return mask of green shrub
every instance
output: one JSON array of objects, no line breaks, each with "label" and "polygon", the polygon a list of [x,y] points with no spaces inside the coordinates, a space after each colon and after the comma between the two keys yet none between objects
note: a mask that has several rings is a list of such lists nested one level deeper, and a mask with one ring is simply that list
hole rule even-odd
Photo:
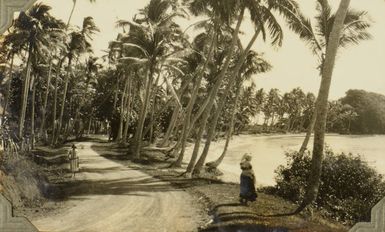
[{"label": "green shrub", "polygon": [[[335,154],[330,150],[326,150],[322,170],[321,180],[318,197],[315,202],[314,206],[320,209],[328,216],[332,217],[336,220],[350,224],[360,221],[366,221],[370,220],[370,209],[385,196],[385,184],[382,175],[378,174],[376,170],[368,165],[359,155],[345,154]],[[279,166],[276,172],[276,182],[275,191],[279,196],[297,203],[301,200],[304,194],[310,172],[311,158],[310,153],[306,153],[302,156],[297,152],[286,153],[288,163],[284,166]]]}]

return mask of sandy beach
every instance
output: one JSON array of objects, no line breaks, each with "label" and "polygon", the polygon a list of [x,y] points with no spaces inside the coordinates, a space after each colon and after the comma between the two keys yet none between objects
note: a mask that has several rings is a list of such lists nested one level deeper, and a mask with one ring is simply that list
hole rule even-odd
[{"label": "sandy beach", "polygon": [[[230,143],[227,155],[226,156],[219,168],[224,174],[221,178],[225,181],[238,183],[240,174],[239,163],[244,153],[249,153],[253,156],[252,163],[257,180],[257,185],[262,186],[275,185],[275,175],[274,170],[280,165],[286,164],[285,151],[298,150],[304,137],[304,134],[288,134],[286,135],[244,135],[234,136]],[[336,152],[340,152],[358,154],[362,155],[366,161],[380,173],[385,174],[385,156],[382,154],[385,147],[384,141],[385,137],[380,135],[376,136],[365,136],[329,134],[326,138],[326,144]],[[222,153],[225,141],[222,139],[212,143],[207,160],[208,162],[217,159]],[[186,151],[185,162],[188,162],[194,145],[190,144]],[[309,149],[312,145],[312,139],[309,143]]]}]

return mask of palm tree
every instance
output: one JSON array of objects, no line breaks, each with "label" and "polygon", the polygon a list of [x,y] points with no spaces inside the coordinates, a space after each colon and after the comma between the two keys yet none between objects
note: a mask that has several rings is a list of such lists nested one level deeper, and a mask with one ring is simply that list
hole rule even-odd
[{"label": "palm tree", "polygon": [[27,49],[27,60],[25,76],[23,83],[22,103],[21,108],[19,122],[19,137],[22,138],[23,134],[25,117],[27,105],[28,96],[31,80],[32,65],[40,54],[41,58],[49,43],[49,37],[47,37],[47,31],[54,29],[60,29],[62,22],[52,17],[49,13],[51,7],[40,3],[34,6],[26,12],[21,12],[19,16],[15,21],[13,31],[5,37],[9,40],[17,41],[18,45],[15,47]]},{"label": "palm tree", "polygon": [[[48,101],[50,90],[51,83],[53,75],[57,70],[55,68],[54,62],[59,59],[58,54],[66,50],[65,44],[65,40],[66,36],[63,30],[53,30],[49,32],[48,31],[50,39],[49,50],[51,51],[47,54],[48,60],[48,70],[46,88],[44,96],[42,109],[41,122],[39,132],[40,137],[42,137],[45,142],[47,138],[45,136],[46,121]],[[60,27],[64,29],[64,24]],[[56,113],[56,109],[52,111]],[[57,88],[54,89],[57,90]],[[55,99],[56,101],[56,96]]]},{"label": "palm tree", "polygon": [[275,88],[274,88],[270,90],[266,97],[266,105],[265,103],[262,110],[263,112],[265,117],[264,124],[267,127],[270,119],[271,121],[270,125],[273,126],[274,122],[275,115],[277,111],[277,110],[280,106],[281,99],[280,98],[279,90]]},{"label": "palm tree", "polygon": [[[72,0],[73,2],[73,6],[70,13],[67,23],[67,28],[69,27],[72,17],[76,7],[77,1],[78,0]],[[97,1],[95,0],[89,0],[89,2],[93,3]]]},{"label": "palm tree", "polygon": [[[197,69],[200,62],[200,57],[197,52],[195,52],[183,58],[187,62],[181,69],[189,76],[185,79],[182,79],[180,88],[178,90],[177,95],[178,99],[181,99],[185,92],[188,92],[189,88],[188,88],[191,84],[194,78],[196,73],[196,69]],[[174,131],[178,126],[178,122],[182,121],[178,119],[181,114],[181,106],[178,104],[173,104],[174,108],[168,127],[162,140],[159,144],[160,148],[161,147],[169,146],[170,139],[172,136]],[[167,101],[166,105],[162,108],[162,112],[169,107],[172,103],[172,99]],[[188,113],[184,116],[187,117]]]},{"label": "palm tree", "polygon": [[[315,26],[312,25],[310,20],[305,17],[306,16],[301,15],[296,19],[292,20],[289,25],[299,36],[302,39],[306,42],[318,60],[320,73],[322,75],[323,66],[325,62],[326,50],[328,44],[332,26],[336,16],[336,14],[332,14],[331,8],[327,0],[317,0],[317,15],[315,16],[316,22]],[[359,42],[370,39],[371,35],[366,30],[371,26],[366,17],[367,16],[366,12],[362,11],[351,10],[349,9],[344,20],[344,25],[341,38],[339,43],[339,47],[343,48],[353,44],[359,44]],[[317,112],[314,112],[304,140],[300,149],[300,153],[302,153],[306,150],[316,119]],[[315,107],[316,110],[319,107]]]},{"label": "palm tree", "polygon": [[[316,119],[314,134],[314,141],[312,159],[310,176],[304,199],[298,208],[294,213],[300,212],[316,199],[318,192],[321,174],[324,148],[324,142],[326,126],[327,112],[329,91],[336,57],[339,46],[340,47],[348,42],[352,42],[356,43],[361,40],[370,38],[368,33],[364,32],[370,25],[366,22],[361,20],[361,18],[356,16],[362,16],[362,14],[349,14],[349,9],[350,0],[341,0],[339,7],[336,13],[329,22],[332,27],[323,28],[325,31],[329,31],[325,40],[326,46],[325,58],[324,58],[321,69],[322,78],[317,100]],[[320,1],[321,5],[323,9],[328,9],[327,1]],[[353,15],[355,19],[348,24],[345,22],[351,20]],[[349,31],[345,31],[352,26],[353,26]]]},{"label": "palm tree", "polygon": [[[231,41],[231,28],[228,25],[232,22],[236,12],[233,7],[238,3],[235,1],[226,2],[194,0],[192,1],[185,1],[191,13],[196,16],[204,15],[209,18],[197,24],[197,27],[204,28],[206,32],[199,35],[195,38],[193,51],[194,49],[197,60],[205,59],[203,63],[198,67],[194,73],[196,77],[193,86],[193,90],[185,111],[183,128],[182,130],[182,134],[174,150],[174,155],[180,151],[177,161],[172,166],[180,166],[182,162],[185,150],[186,142],[187,138],[191,132],[195,124],[203,113],[209,102],[209,98],[201,105],[199,110],[192,119],[192,114],[194,106],[197,100],[199,90],[201,89],[201,83],[207,72],[213,58],[219,49],[217,48],[221,40],[226,40],[228,36],[230,39],[225,42]],[[216,61],[221,64],[224,59],[220,59]],[[209,44],[208,48],[205,44]],[[221,51],[226,56],[225,52]]]},{"label": "palm tree", "polygon": [[[186,107],[184,118],[184,122],[180,139],[179,139],[174,151],[175,153],[179,152],[179,148],[181,149],[177,160],[173,163],[172,167],[180,167],[182,163],[184,155],[186,145],[186,141],[191,129],[194,125],[196,120],[195,119],[192,123],[191,119],[193,108],[198,96],[198,94],[205,71],[209,63],[212,59],[214,55],[214,49],[217,42],[215,38],[216,34],[217,33],[211,32],[210,35],[203,33],[197,36],[194,41],[193,46],[195,51],[191,56],[189,60],[195,70],[202,59],[201,53],[204,54],[205,47],[206,41],[208,45],[209,44],[208,48],[207,57],[202,66],[198,71],[194,72],[193,75],[197,74],[197,77],[193,84],[193,88],[191,96],[188,103]],[[215,25],[211,30],[215,30]]]},{"label": "palm tree", "polygon": [[186,171],[187,175],[191,175],[197,158],[201,140],[204,131],[211,111],[215,102],[215,98],[224,79],[234,53],[234,49],[238,40],[238,35],[243,19],[246,7],[245,5],[240,5],[238,1],[205,1],[197,0],[192,3],[197,4],[201,7],[203,12],[207,12],[207,9],[210,8],[213,10],[213,16],[220,20],[224,23],[231,24],[234,18],[236,18],[236,25],[233,31],[230,44],[226,58],[222,67],[221,71],[215,79],[217,79],[211,90],[208,96],[207,100],[207,104],[205,104],[201,107],[204,111],[201,120],[201,122],[194,147],[193,153]]},{"label": "palm tree", "polygon": [[[81,86],[79,87],[81,92],[79,98],[80,98],[77,106],[75,112],[74,124],[79,124],[80,117],[80,113],[83,107],[84,107],[85,101],[87,98],[87,93],[89,90],[90,85],[94,80],[94,78],[100,66],[96,63],[98,59],[97,57],[89,56],[86,61],[84,69],[84,70],[85,71],[80,73],[84,73],[84,80],[80,81],[79,79],[79,82]],[[81,132],[80,134],[78,130],[75,135],[77,136],[81,136]]]},{"label": "palm tree", "polygon": [[91,52],[91,45],[89,41],[95,33],[99,31],[99,30],[95,24],[92,17],[86,17],[83,21],[83,25],[81,31],[74,31],[69,34],[70,40],[67,46],[67,52],[66,57],[68,60],[67,71],[64,82],[64,87],[61,108],[58,123],[56,130],[56,135],[54,140],[53,140],[56,145],[62,127],[64,112],[70,77],[72,73],[72,63],[75,58],[80,55],[86,52]]},{"label": "palm tree", "polygon": [[[257,29],[242,55],[240,60],[238,61],[234,70],[229,76],[232,77],[236,76],[246,57],[248,52],[251,48],[259,34],[262,32],[264,39],[266,36],[264,25],[266,24],[274,45],[281,45],[282,41],[282,30],[274,16],[269,10],[276,10],[285,17],[288,18],[296,17],[296,13],[298,6],[292,0],[283,0],[281,1],[267,1],[265,5],[260,2],[248,1],[240,1],[238,5],[233,6],[235,10],[239,9],[240,11],[237,21],[237,25],[233,34],[229,52],[226,57],[226,60],[223,66],[215,84],[212,89],[208,98],[209,102],[202,117],[203,122],[198,134],[191,160],[187,168],[187,173],[190,173],[195,165],[195,160],[196,160],[201,138],[203,134],[205,125],[209,116],[219,88],[223,79],[225,78],[227,70],[231,61],[233,52],[235,45],[238,40],[238,33],[240,25],[242,22],[245,9],[249,9],[252,21],[255,25]],[[197,171],[203,166],[202,160],[205,160],[208,151],[204,151],[201,156]],[[230,78],[228,85],[232,85],[236,78]]]},{"label": "palm tree", "polygon": [[[239,98],[240,92],[241,87],[244,80],[251,77],[251,75],[259,73],[268,71],[271,67],[269,63],[264,60],[256,53],[250,50],[249,46],[246,51],[248,51],[246,57],[242,57],[239,59],[246,61],[238,64],[242,64],[235,67],[235,71],[233,71],[231,75],[236,75],[237,78],[233,78],[228,84],[223,95],[220,99],[215,115],[211,123],[208,133],[205,146],[201,155],[199,159],[194,168],[194,173],[199,174],[205,162],[209,149],[211,142],[214,137],[215,132],[217,123],[220,116],[225,105],[227,96],[230,94],[233,82],[238,82],[236,86],[237,90],[235,105],[236,105]],[[241,47],[241,56],[245,54]],[[235,111],[233,114],[235,118]],[[234,118],[232,121],[234,124]],[[223,155],[225,155],[225,151]]]},{"label": "palm tree", "polygon": [[[237,84],[236,82],[235,98],[232,109],[230,121],[226,135],[226,140],[224,148],[222,153],[220,157],[216,160],[206,164],[211,168],[217,168],[225,157],[233,132],[236,113],[237,113],[239,100],[241,96],[242,86],[245,81],[250,79],[254,75],[259,73],[268,72],[272,67],[269,63],[262,58],[261,55],[253,51],[249,51],[245,61],[238,73]],[[215,129],[218,119],[225,104],[226,97],[224,95],[215,115],[215,118],[208,134],[212,134]],[[206,144],[207,146],[209,140],[207,138]],[[248,98],[252,98],[250,95]],[[200,168],[197,166],[194,168]]]},{"label": "palm tree", "polygon": [[176,10],[176,2],[167,0],[151,0],[149,4],[139,12],[142,18],[135,18],[133,22],[125,21],[117,22],[121,25],[130,25],[130,30],[127,36],[123,39],[125,50],[125,55],[119,60],[133,63],[141,65],[144,69],[146,77],[145,78],[144,97],[138,118],[139,121],[135,132],[134,141],[132,148],[133,153],[136,158],[140,158],[140,152],[143,135],[144,123],[147,115],[148,107],[150,102],[154,78],[156,72],[160,72],[164,64],[176,59],[175,54],[184,49],[176,44],[181,40],[183,34],[179,26],[173,21],[175,17],[183,15]]}]

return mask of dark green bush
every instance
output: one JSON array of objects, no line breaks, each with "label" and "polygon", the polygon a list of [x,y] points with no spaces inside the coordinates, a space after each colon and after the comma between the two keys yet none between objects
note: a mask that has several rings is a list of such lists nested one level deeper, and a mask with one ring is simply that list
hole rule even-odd
[{"label": "dark green bush", "polygon": [[[360,221],[369,221],[371,208],[385,196],[385,184],[382,175],[378,174],[376,170],[369,166],[359,155],[345,154],[335,154],[330,150],[326,150],[322,170],[321,181],[319,193],[314,205],[316,207],[329,216],[339,221],[350,224]],[[275,171],[277,175],[276,180],[277,184],[275,190],[279,196],[297,203],[302,199],[308,179],[311,161],[310,153],[306,153],[302,156],[297,152],[286,152],[288,162],[285,166],[281,166]]]}]

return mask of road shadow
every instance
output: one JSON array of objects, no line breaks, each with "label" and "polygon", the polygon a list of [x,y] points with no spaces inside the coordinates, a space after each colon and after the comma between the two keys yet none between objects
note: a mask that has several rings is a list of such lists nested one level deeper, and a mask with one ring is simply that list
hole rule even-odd
[{"label": "road shadow", "polygon": [[[130,166],[130,170],[131,169],[139,171],[144,172],[150,175],[154,178],[168,183],[175,188],[182,189],[189,188],[189,187],[206,185],[218,183],[224,183],[219,180],[215,180],[208,178],[186,178],[181,175],[177,174],[173,172],[167,173],[170,169],[170,161],[165,160],[165,155],[161,153],[153,152],[152,151],[150,155],[146,154],[143,155],[145,158],[144,162],[137,163],[129,153],[129,148],[121,146],[117,144],[103,144],[97,143],[93,145],[90,148],[101,156],[107,159],[122,165],[126,166]],[[150,172],[156,169],[156,171],[163,170],[166,172],[159,175],[155,175]]]},{"label": "road shadow", "polygon": [[[152,178],[120,178],[122,179],[104,180],[75,180],[70,182],[66,182],[50,186],[50,190],[47,194],[51,199],[56,200],[66,200],[69,198],[73,199],[78,198],[84,196],[105,195],[119,195],[142,196],[149,196],[149,193],[157,192],[180,191],[174,188],[171,184]],[[102,174],[104,172],[111,171],[115,169],[103,169],[99,170],[95,169],[94,172]]]},{"label": "road shadow", "polygon": [[81,174],[89,174],[89,178],[86,180],[79,180],[76,177],[59,183],[52,183],[45,192],[45,195],[50,199],[59,201],[63,200],[72,199],[85,200],[84,196],[107,195],[121,195],[144,196],[148,196],[154,192],[182,191],[169,182],[155,178],[143,175],[136,176],[134,172],[132,177],[130,177],[130,173],[123,173],[126,172],[144,171],[139,168],[129,168],[125,163],[128,159],[126,155],[128,148],[114,144],[108,143],[105,140],[92,138],[85,141],[89,142],[94,142],[95,144],[91,145],[91,149],[97,153],[102,157],[119,165],[108,167],[98,167],[99,160],[95,160],[92,158],[85,158],[81,159],[80,170],[79,174],[75,174],[78,176]]}]

